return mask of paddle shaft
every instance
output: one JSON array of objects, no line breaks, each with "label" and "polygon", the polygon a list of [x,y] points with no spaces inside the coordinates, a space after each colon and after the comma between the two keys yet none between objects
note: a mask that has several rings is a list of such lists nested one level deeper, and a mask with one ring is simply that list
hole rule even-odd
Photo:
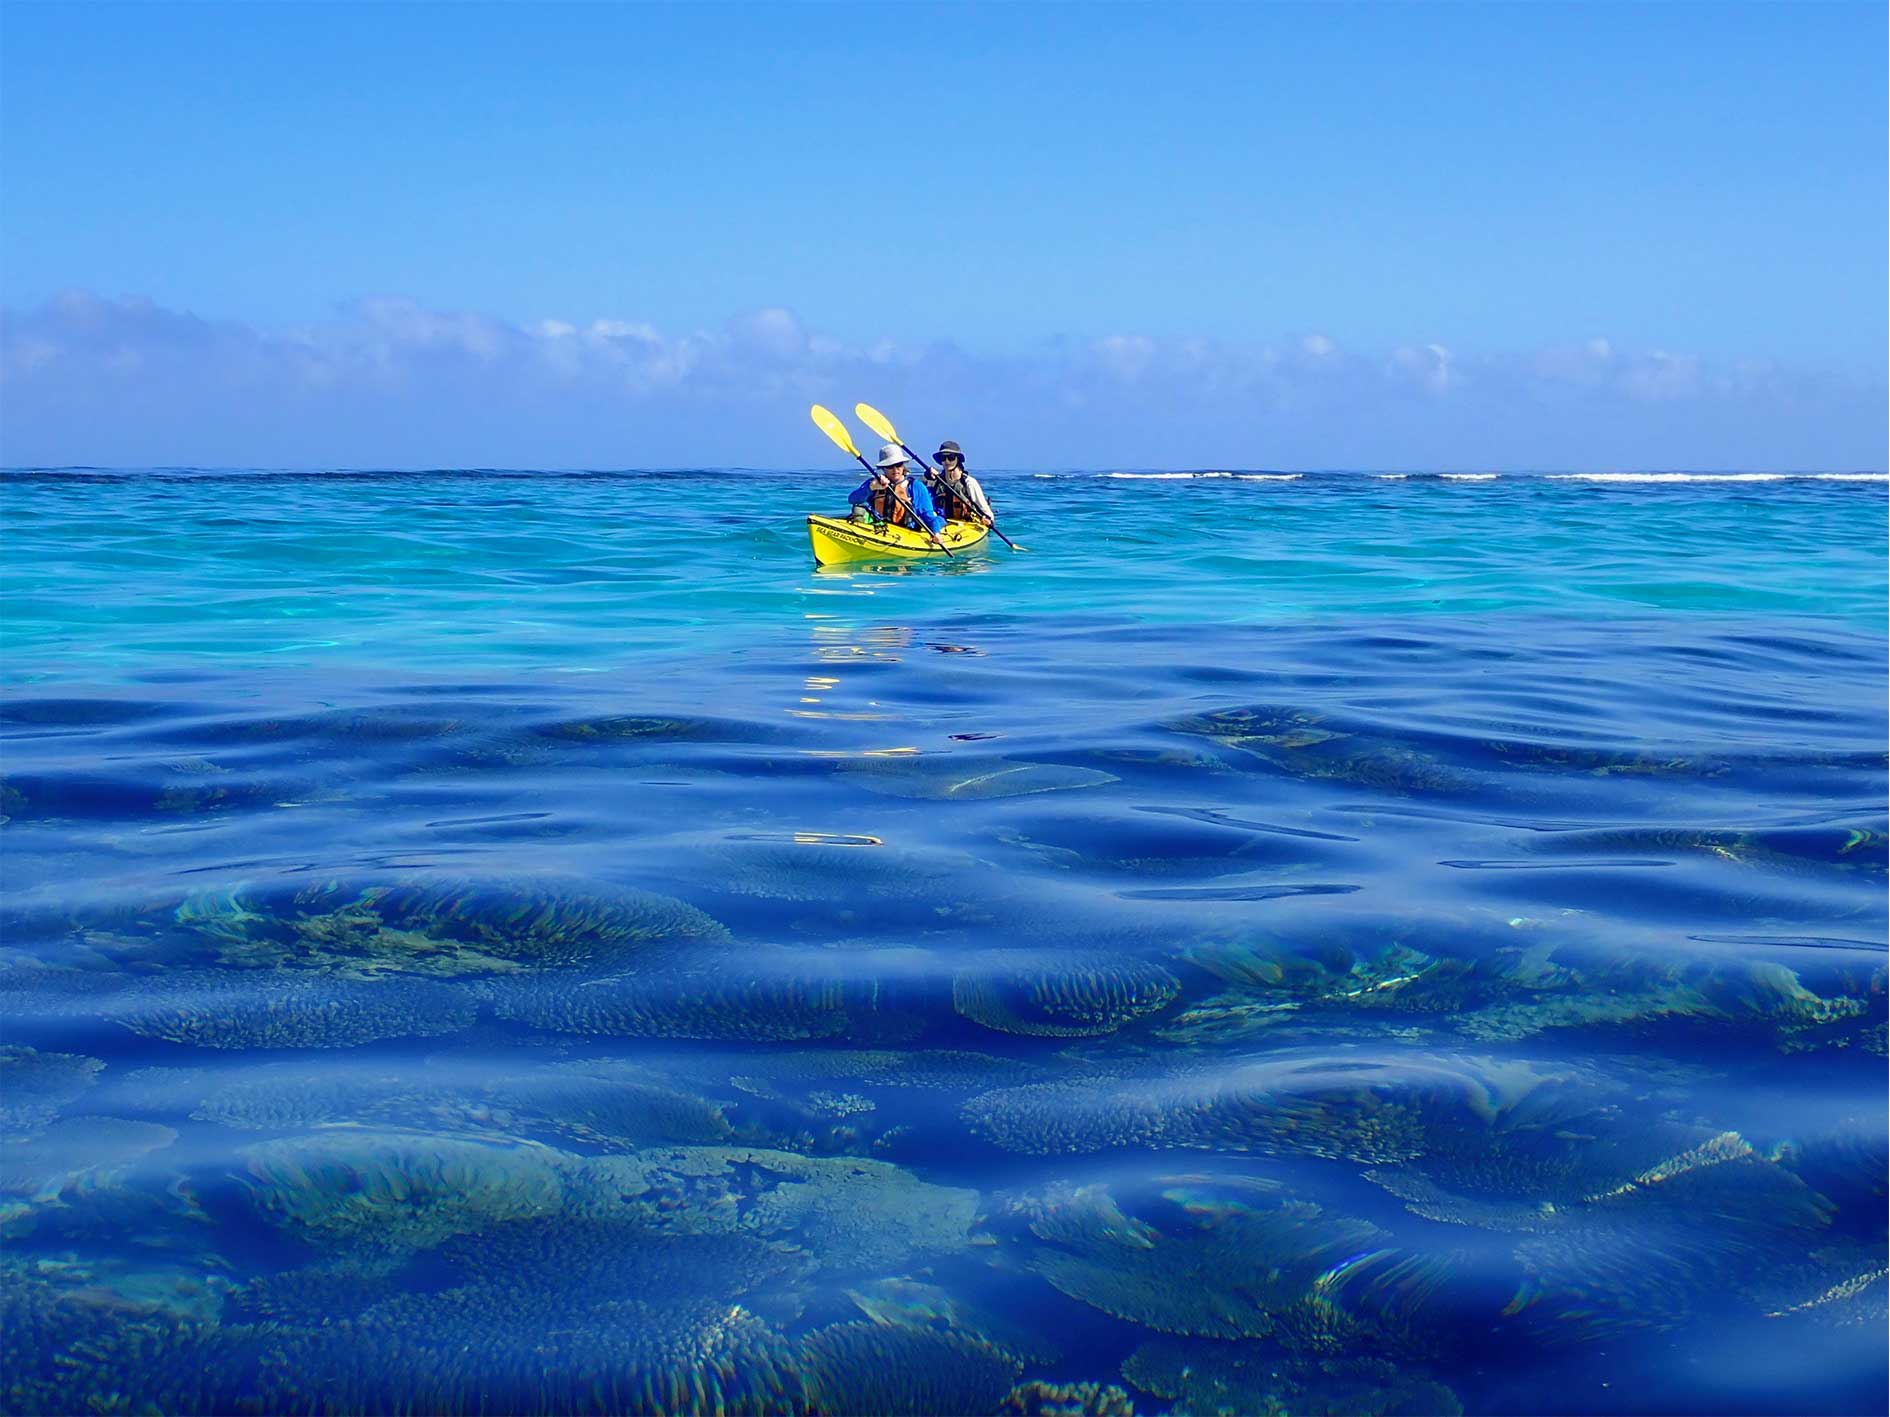
[{"label": "paddle shaft", "polygon": [[[934,544],[950,558],[954,555],[940,538],[928,528],[909,502],[887,482],[886,489],[905,511],[909,513],[918,527],[927,531]],[[854,456],[868,472],[869,480],[880,477],[881,473],[860,454],[855,451]],[[907,447],[906,451],[910,454],[911,450]]]},{"label": "paddle shaft", "polygon": [[[916,453],[910,446],[900,440],[900,447],[930,472],[935,473],[939,471],[929,460]],[[994,521],[990,525],[990,530],[1002,540],[1009,547],[1015,551],[1019,549],[1003,532],[996,527]]]}]

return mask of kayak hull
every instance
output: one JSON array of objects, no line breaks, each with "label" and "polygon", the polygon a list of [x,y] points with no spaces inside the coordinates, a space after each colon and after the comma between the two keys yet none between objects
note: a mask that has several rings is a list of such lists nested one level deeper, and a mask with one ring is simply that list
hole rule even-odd
[{"label": "kayak hull", "polygon": [[[888,559],[943,558],[946,552],[940,550],[929,534],[904,527],[856,523],[843,519],[810,514],[806,519],[815,562],[821,566]],[[988,528],[977,522],[948,521],[939,538],[953,555],[978,548],[988,539]]]}]

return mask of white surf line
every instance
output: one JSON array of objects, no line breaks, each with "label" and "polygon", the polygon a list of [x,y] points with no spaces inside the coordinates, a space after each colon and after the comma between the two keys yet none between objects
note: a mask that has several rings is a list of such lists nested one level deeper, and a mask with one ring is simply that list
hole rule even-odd
[{"label": "white surf line", "polygon": [[1690,473],[1668,472],[1632,473],[1611,472],[1607,473],[1580,473],[1546,474],[1547,480],[1577,480],[1607,483],[1650,483],[1654,484],[1693,483],[1758,483],[1799,480],[1865,481],[1890,481],[1890,474],[1870,473]]},{"label": "white surf line", "polygon": [[1192,472],[1106,472],[1099,475],[1106,478],[1130,480],[1224,480],[1289,481],[1302,479],[1303,473],[1239,473],[1228,471],[1196,471]]}]

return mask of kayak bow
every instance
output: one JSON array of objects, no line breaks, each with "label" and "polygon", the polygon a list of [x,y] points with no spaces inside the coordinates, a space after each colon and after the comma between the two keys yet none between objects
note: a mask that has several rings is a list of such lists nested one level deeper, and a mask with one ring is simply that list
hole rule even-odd
[{"label": "kayak bow", "polygon": [[[806,519],[815,562],[820,566],[892,558],[936,558],[945,554],[927,533],[889,524],[859,523],[843,519],[810,514]],[[950,551],[968,550],[982,544],[988,537],[988,528],[978,522],[948,521],[939,537]]]}]

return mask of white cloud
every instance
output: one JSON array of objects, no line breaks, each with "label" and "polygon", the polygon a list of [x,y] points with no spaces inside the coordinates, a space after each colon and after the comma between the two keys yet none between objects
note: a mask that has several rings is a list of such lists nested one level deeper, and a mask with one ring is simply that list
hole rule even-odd
[{"label": "white cloud", "polygon": [[1597,387],[1613,375],[1613,349],[1609,340],[1597,337],[1575,344],[1563,344],[1551,346],[1537,352],[1533,359],[1533,368],[1536,375],[1544,381],[1580,387]]},{"label": "white cloud", "polygon": [[524,331],[514,331],[498,322],[474,314],[430,312],[409,298],[380,296],[361,300],[355,307],[362,324],[379,333],[392,345],[459,350],[484,360],[497,359],[511,339]]},{"label": "white cloud", "polygon": [[791,312],[782,308],[767,308],[755,312],[736,324],[737,331],[757,350],[781,359],[790,359],[805,352],[807,339],[799,321]]},{"label": "white cloud", "polygon": [[1396,376],[1415,384],[1432,394],[1441,396],[1451,391],[1461,380],[1462,376],[1456,367],[1451,350],[1439,344],[1433,343],[1418,347],[1402,346],[1393,352],[1390,365]]},{"label": "white cloud", "polygon": [[634,322],[617,319],[598,318],[592,321],[587,330],[588,336],[597,341],[628,339],[647,344],[660,343],[662,338],[655,327],[645,322]]},{"label": "white cloud", "polygon": [[7,462],[303,464],[309,462],[636,465],[818,463],[828,451],[805,422],[813,401],[844,410],[865,397],[925,436],[960,436],[982,466],[1429,466],[1642,467],[1881,466],[1885,396],[1882,382],[1823,378],[1760,361],[1724,364],[1661,349],[1632,353],[1599,336],[1514,354],[1467,354],[1419,339],[1379,355],[1349,353],[1325,333],[1246,343],[1118,331],[1099,338],[1050,340],[1023,355],[979,356],[947,341],[847,340],[808,330],[788,308],[768,307],[710,328],[669,332],[621,315],[555,316],[519,324],[385,296],[361,301],[319,324],[266,329],[75,291],[0,321],[0,381]]},{"label": "white cloud", "polygon": [[1095,340],[1091,347],[1097,363],[1114,377],[1128,383],[1134,383],[1149,369],[1156,357],[1157,347],[1154,341],[1146,336],[1115,334]]},{"label": "white cloud", "polygon": [[1695,397],[1701,392],[1702,370],[1698,359],[1653,349],[1633,363],[1622,375],[1622,386],[1632,397],[1651,402],[1660,402]]}]

